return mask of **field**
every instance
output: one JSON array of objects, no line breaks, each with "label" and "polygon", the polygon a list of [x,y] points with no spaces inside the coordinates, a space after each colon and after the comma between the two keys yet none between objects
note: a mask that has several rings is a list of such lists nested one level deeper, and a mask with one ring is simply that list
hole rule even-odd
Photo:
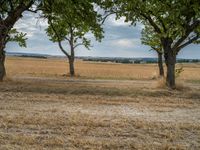
[{"label": "field", "polygon": [[114,149],[162,149],[166,150],[173,149],[200,149],[200,64],[183,64],[184,71],[181,75],[178,82],[179,86],[178,90],[172,91],[165,88],[159,88],[163,84],[155,79],[157,70],[156,64],[127,65],[123,64],[97,63],[76,61],[77,77],[71,80],[67,75],[68,67],[65,60],[51,59],[46,59],[17,58],[13,57],[6,60],[8,80],[0,84],[0,149],[49,149]]},{"label": "field", "polygon": [[[156,64],[126,64],[104,63],[99,63],[89,62],[77,61],[75,65],[76,73],[79,78],[94,79],[101,79],[134,80],[148,80],[156,77],[158,69]],[[40,59],[20,58],[10,57],[7,61],[7,68],[8,68],[7,72],[8,76],[29,76],[36,77],[34,76],[45,77],[54,77],[65,78],[68,73],[68,62],[64,59]],[[185,64],[181,65],[178,65],[177,68],[183,67],[184,71],[181,75],[180,79],[187,80],[200,81],[200,64]]]}]

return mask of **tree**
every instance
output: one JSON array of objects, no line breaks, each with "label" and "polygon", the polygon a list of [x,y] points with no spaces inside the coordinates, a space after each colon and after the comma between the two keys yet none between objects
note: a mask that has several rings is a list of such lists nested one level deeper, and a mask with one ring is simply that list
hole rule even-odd
[{"label": "tree", "polygon": [[159,35],[155,34],[155,33],[152,27],[147,25],[146,25],[144,29],[142,31],[142,39],[141,37],[142,44],[144,44],[150,46],[155,52],[156,50],[156,52],[158,56],[158,61],[159,73],[160,77],[164,77],[164,73],[163,60],[163,50],[162,45],[159,38]]},{"label": "tree", "polygon": [[175,71],[176,57],[179,52],[185,47],[199,40],[200,36],[200,4],[199,0],[167,0],[163,1],[155,0],[118,0],[116,1],[112,0],[102,1],[101,6],[102,4],[103,8],[108,10],[112,13],[116,13],[118,18],[124,16],[126,17],[126,21],[131,21],[134,25],[138,20],[145,24],[149,24],[154,30],[155,34],[158,35],[164,51],[165,62],[167,67],[167,71],[166,84],[169,88],[174,89],[175,87]]},{"label": "tree", "polygon": [[[75,74],[74,66],[75,54],[75,49],[80,46],[85,46],[88,50],[90,46],[90,41],[87,37],[87,33],[91,33],[95,36],[96,40],[100,41],[103,37],[103,30],[102,30],[100,22],[101,18],[94,9],[94,4],[89,0],[77,0],[73,1],[68,0],[70,1],[65,1],[54,3],[54,5],[48,4],[49,7],[44,11],[44,17],[48,19],[49,26],[48,27],[46,31],[51,41],[59,43],[58,44],[60,49],[67,57],[69,61],[70,75],[72,78]],[[63,43],[67,43],[69,50],[65,49]]]},{"label": "tree", "polygon": [[13,27],[18,20],[22,17],[22,13],[25,11],[34,11],[32,7],[33,5],[37,6],[42,3],[41,2],[40,0],[0,0],[0,80],[1,82],[6,74],[5,64],[5,49],[6,45],[9,41],[13,41],[18,42],[20,46],[25,46],[25,40],[24,36],[26,36],[22,33],[20,33],[15,29],[13,29]]}]

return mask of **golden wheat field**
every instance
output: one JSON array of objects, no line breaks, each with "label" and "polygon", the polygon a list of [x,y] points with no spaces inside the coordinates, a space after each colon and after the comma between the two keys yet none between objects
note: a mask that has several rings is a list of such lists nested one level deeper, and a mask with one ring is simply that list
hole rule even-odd
[{"label": "golden wheat field", "polygon": [[157,72],[157,68],[156,64],[144,65],[146,64],[134,65],[103,63],[97,63],[76,61],[76,71],[77,77],[72,79],[66,76],[68,69],[68,64],[62,59],[38,59],[9,57],[6,62],[7,72],[8,77],[4,82],[0,83],[0,149],[5,150],[19,150],[23,149],[32,150],[56,150],[77,150],[81,149],[90,150],[102,150],[106,149],[119,150],[128,149],[151,150],[200,150],[200,64],[183,64],[184,71],[179,79],[180,89],[172,91],[162,87],[162,82],[158,82],[155,78]]}]

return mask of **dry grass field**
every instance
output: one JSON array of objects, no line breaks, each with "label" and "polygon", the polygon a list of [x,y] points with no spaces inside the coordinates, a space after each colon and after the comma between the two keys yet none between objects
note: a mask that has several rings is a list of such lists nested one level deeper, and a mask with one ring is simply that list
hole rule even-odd
[{"label": "dry grass field", "polygon": [[156,65],[132,65],[95,63],[78,61],[76,64],[77,72],[80,76],[74,79],[67,79],[62,75],[67,73],[67,65],[65,61],[53,59],[48,60],[24,58],[9,58],[6,63],[8,69],[7,73],[9,77],[6,81],[0,84],[0,150],[10,150],[33,149],[40,150],[45,149],[49,150],[60,149],[114,149],[112,150],[131,149],[151,150],[153,149],[176,150],[200,150],[200,82],[200,65],[196,64],[192,64],[184,65],[184,71],[180,78],[185,80],[186,84],[178,90],[172,91],[162,88],[158,88],[157,81],[152,79],[157,70]]},{"label": "dry grass field", "polygon": [[[156,64],[126,64],[104,63],[86,62],[80,61],[75,62],[75,69],[76,73],[80,78],[99,79],[111,79],[142,80],[148,80],[156,77],[158,69]],[[6,60],[7,72],[8,76],[27,76],[58,77],[62,77],[67,74],[69,70],[67,60],[63,59],[41,59],[23,58],[11,57]],[[183,66],[184,71],[181,75],[180,79],[189,80],[200,80],[200,64],[185,64],[181,65],[176,66],[178,67]]]}]

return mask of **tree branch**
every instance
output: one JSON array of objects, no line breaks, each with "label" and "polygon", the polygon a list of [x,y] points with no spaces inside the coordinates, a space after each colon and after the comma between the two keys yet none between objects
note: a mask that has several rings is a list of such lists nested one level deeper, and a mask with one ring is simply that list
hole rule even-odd
[{"label": "tree branch", "polygon": [[8,29],[11,29],[17,20],[21,17],[22,13],[28,9],[34,4],[34,0],[32,0],[26,5],[22,2],[15,8],[14,9],[11,13],[10,11],[10,15],[9,13],[7,17],[4,21],[5,26],[6,25]]},{"label": "tree branch", "polygon": [[162,54],[162,49],[154,47],[155,46],[151,46],[151,48],[157,52]]},{"label": "tree branch", "polygon": [[[156,17],[161,24],[165,33],[167,32],[166,26],[165,25],[161,17],[162,16],[158,16]],[[151,15],[155,16],[153,12],[151,11],[148,12],[152,14]]]},{"label": "tree branch", "polygon": [[66,36],[64,37],[70,44],[70,39]]},{"label": "tree branch", "polygon": [[163,21],[159,16],[158,19],[160,22],[163,28],[165,33],[167,32],[166,26],[165,25]]},{"label": "tree branch", "polygon": [[51,21],[50,20],[50,25],[58,39],[58,43],[59,47],[64,54],[69,58],[70,58],[70,55],[66,52],[68,51],[65,51],[62,45],[59,34],[58,34]]},{"label": "tree branch", "polygon": [[183,48],[190,44],[194,42],[200,38],[200,35],[196,35],[196,36],[192,38],[183,44],[178,47],[176,51],[177,51],[177,53]]},{"label": "tree branch", "polygon": [[58,41],[58,43],[59,47],[64,54],[69,58],[72,57],[66,52],[68,51],[65,51],[62,45],[61,41]]},{"label": "tree branch", "polygon": [[115,14],[117,13],[113,11],[111,12],[110,12],[104,16],[102,20],[101,25],[103,25],[106,20],[110,15]]},{"label": "tree branch", "polygon": [[38,10],[34,10],[28,9],[26,10],[33,13],[37,13]]},{"label": "tree branch", "polygon": [[191,25],[190,25],[187,27],[185,35],[183,36],[174,44],[173,49],[177,49],[181,43],[185,41],[185,40],[196,27],[200,25],[200,20],[195,20],[197,21],[193,21],[195,22]]},{"label": "tree branch", "polygon": [[141,14],[142,16],[149,21],[149,23],[153,26],[154,30],[158,33],[161,33],[161,30],[156,24],[151,17],[146,15],[142,13]]},{"label": "tree branch", "polygon": [[74,48],[74,49],[82,45],[85,45],[83,43],[79,43],[75,45]]}]

